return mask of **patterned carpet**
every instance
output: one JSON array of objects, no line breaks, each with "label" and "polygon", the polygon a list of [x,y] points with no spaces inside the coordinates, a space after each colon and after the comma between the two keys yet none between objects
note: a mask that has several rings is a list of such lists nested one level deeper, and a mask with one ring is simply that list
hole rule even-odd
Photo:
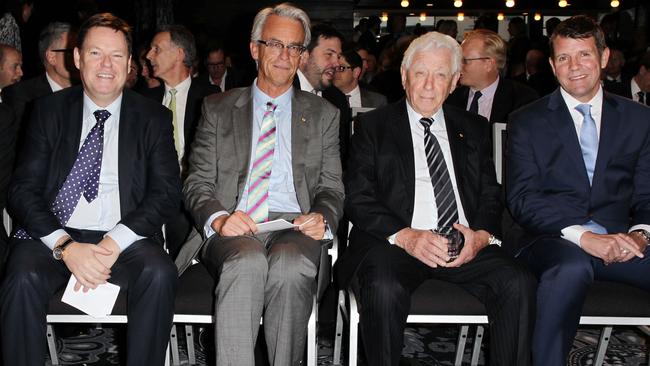
[{"label": "patterned carpet", "polygon": [[[113,365],[120,365],[123,356],[119,351],[124,349],[125,325],[115,325],[110,327],[85,329],[57,329],[58,334],[69,333],[57,339],[57,349],[60,363],[64,365],[92,365],[96,366]],[[408,328],[405,335],[405,346],[403,352],[403,365],[416,366],[443,366],[453,365],[458,330],[457,326],[437,326]],[[614,329],[606,356],[605,365],[621,365],[630,366],[647,364],[649,338],[635,327],[620,327]],[[574,366],[592,365],[600,333],[599,328],[581,328],[573,346],[567,365]],[[211,329],[196,329],[199,333],[196,339],[197,365],[206,365],[206,353],[211,355]],[[318,366],[332,365],[332,346],[331,329],[326,329],[319,339]],[[463,364],[469,364],[473,331],[470,331]],[[484,354],[485,344],[489,341],[485,337],[478,365],[485,365]],[[181,358],[183,365],[188,365],[185,347],[181,347]],[[47,366],[52,365],[48,358]],[[182,337],[178,340],[183,343]]]}]

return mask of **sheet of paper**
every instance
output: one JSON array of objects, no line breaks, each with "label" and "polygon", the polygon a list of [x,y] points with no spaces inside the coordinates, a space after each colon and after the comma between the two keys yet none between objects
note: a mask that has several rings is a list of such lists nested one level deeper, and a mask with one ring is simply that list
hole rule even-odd
[{"label": "sheet of paper", "polygon": [[258,234],[263,233],[276,231],[290,229],[300,227],[297,225],[295,225],[283,219],[274,220],[262,223],[258,223],[257,226],[258,230]]},{"label": "sheet of paper", "polygon": [[100,285],[95,289],[90,289],[84,293],[82,289],[75,292],[74,287],[76,280],[73,275],[71,275],[61,301],[70,305],[82,311],[87,314],[97,318],[104,317],[111,314],[113,308],[119,293],[120,287],[112,283],[108,283]]}]

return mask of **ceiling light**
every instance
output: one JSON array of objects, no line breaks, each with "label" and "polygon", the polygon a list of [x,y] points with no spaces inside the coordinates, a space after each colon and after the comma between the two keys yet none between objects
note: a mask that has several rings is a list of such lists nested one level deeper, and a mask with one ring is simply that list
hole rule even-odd
[{"label": "ceiling light", "polygon": [[426,13],[421,13],[419,18],[422,22],[426,21],[427,17]]},{"label": "ceiling light", "polygon": [[457,7],[458,8],[463,6],[463,2],[460,0],[455,0],[454,3],[454,7]]},{"label": "ceiling light", "polygon": [[507,8],[508,7],[511,8],[515,6],[515,1],[513,0],[507,0],[505,4]]},{"label": "ceiling light", "polygon": [[620,3],[618,0],[612,0],[610,4],[613,8],[619,7]]},{"label": "ceiling light", "polygon": [[565,0],[561,0],[558,2],[558,6],[562,8],[566,7],[568,4],[569,3]]},{"label": "ceiling light", "polygon": [[498,13],[497,18],[499,21],[503,21],[504,19],[505,18],[503,13]]},{"label": "ceiling light", "polygon": [[542,18],[540,13],[535,13],[534,16],[534,20],[536,21],[540,21],[541,19]]},{"label": "ceiling light", "polygon": [[402,0],[400,4],[403,7],[408,7],[409,5],[409,1],[407,0]]},{"label": "ceiling light", "polygon": [[433,5],[433,3],[427,3],[426,6],[428,7],[432,7]]},{"label": "ceiling light", "polygon": [[457,16],[458,21],[463,21],[464,19],[464,14],[463,12],[459,12]]}]

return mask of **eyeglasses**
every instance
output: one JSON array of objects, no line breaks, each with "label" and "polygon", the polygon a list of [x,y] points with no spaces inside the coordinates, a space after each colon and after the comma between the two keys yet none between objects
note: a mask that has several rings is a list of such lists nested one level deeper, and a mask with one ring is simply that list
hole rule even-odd
[{"label": "eyeglasses", "polygon": [[216,63],[206,63],[206,66],[209,67],[225,67],[225,62],[220,62]]},{"label": "eyeglasses", "polygon": [[466,65],[471,61],[478,60],[486,60],[491,58],[489,57],[477,57],[475,58],[462,58],[462,63]]},{"label": "eyeglasses", "polygon": [[336,72],[343,72],[347,69],[353,70],[352,69],[355,67],[351,66],[339,66],[334,68]]},{"label": "eyeglasses", "polygon": [[69,54],[73,53],[73,49],[53,49],[49,51],[60,53],[64,53]]},{"label": "eyeglasses", "polygon": [[261,40],[257,40],[257,43],[264,45],[269,48],[270,51],[275,54],[280,54],[285,47],[288,51],[288,54],[293,57],[300,56],[306,49],[306,47],[299,45],[294,44],[286,45],[279,41],[272,40],[268,41]]}]

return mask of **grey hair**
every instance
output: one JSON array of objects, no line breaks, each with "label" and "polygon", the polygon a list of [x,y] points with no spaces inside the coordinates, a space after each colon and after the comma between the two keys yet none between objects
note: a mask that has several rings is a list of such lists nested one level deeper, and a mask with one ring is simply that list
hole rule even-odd
[{"label": "grey hair", "polygon": [[299,21],[302,25],[305,37],[304,36],[303,46],[307,46],[311,40],[310,23],[308,15],[301,9],[289,3],[282,3],[271,7],[267,7],[259,11],[255,17],[251,33],[251,41],[255,42],[261,39],[262,30],[269,16],[274,15],[290,18]]},{"label": "grey hair", "polygon": [[190,69],[197,57],[197,52],[195,39],[193,35],[185,26],[177,24],[163,25],[158,31],[158,33],[169,32],[171,43],[177,47],[183,49],[184,53],[184,57],[183,64]]},{"label": "grey hair", "polygon": [[429,32],[412,41],[410,45],[405,52],[401,66],[405,70],[409,70],[413,58],[416,53],[426,51],[438,49],[449,49],[451,53],[451,64],[452,74],[456,74],[460,71],[462,56],[462,52],[458,42],[449,36],[438,32]]},{"label": "grey hair", "polygon": [[42,62],[45,63],[46,57],[46,53],[51,46],[55,42],[61,38],[63,34],[71,31],[71,26],[69,23],[61,22],[53,22],[49,24],[40,32],[38,44],[38,51]]}]

